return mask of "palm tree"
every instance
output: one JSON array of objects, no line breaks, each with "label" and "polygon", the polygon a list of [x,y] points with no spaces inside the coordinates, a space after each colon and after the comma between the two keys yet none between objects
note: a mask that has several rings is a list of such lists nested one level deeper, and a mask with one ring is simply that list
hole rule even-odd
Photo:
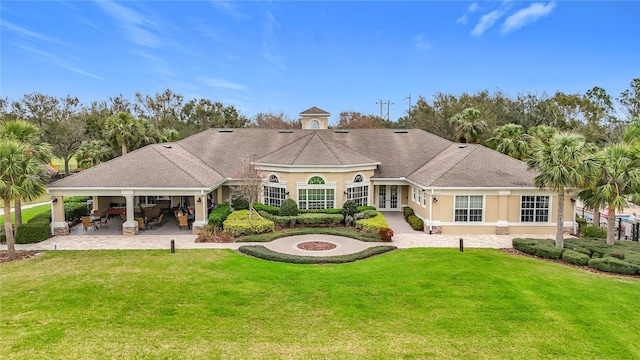
[{"label": "palm tree", "polygon": [[124,112],[120,112],[115,116],[108,118],[105,122],[105,128],[103,135],[108,142],[114,146],[120,146],[122,155],[126,154],[128,149],[137,146],[143,141],[144,135],[140,128],[137,121],[129,114]]},{"label": "palm tree", "polygon": [[530,169],[535,169],[540,173],[534,178],[535,185],[542,189],[549,188],[556,191],[558,195],[557,230],[555,243],[557,248],[564,248],[563,228],[564,222],[564,206],[565,190],[572,188],[579,188],[592,186],[596,181],[598,173],[598,163],[595,158],[593,146],[587,143],[581,135],[570,133],[558,133],[547,142],[538,140],[533,142],[531,155],[526,161]]},{"label": "palm tree", "polygon": [[594,187],[581,191],[578,196],[587,198],[587,203],[598,208],[608,206],[607,231],[607,244],[613,245],[615,237],[615,223],[616,219],[615,214],[616,210],[622,211],[627,205],[627,199],[631,196],[640,196],[640,158],[634,154],[631,146],[624,144],[619,144],[607,147],[598,154],[598,160],[601,166],[601,171],[599,175],[598,180]]},{"label": "palm tree", "polygon": [[481,119],[481,115],[479,111],[473,108],[468,108],[453,116],[451,119],[455,126],[455,133],[458,140],[470,143],[480,143],[480,138],[487,126],[485,121]]},{"label": "palm tree", "polygon": [[552,127],[544,125],[534,126],[529,128],[528,133],[531,139],[538,139],[541,141],[548,141],[556,134],[556,130]]},{"label": "palm tree", "polygon": [[507,124],[495,129],[495,136],[489,139],[489,143],[495,146],[495,150],[514,158],[522,160],[527,156],[529,149],[530,136],[524,132],[521,125],[513,124]]},{"label": "palm tree", "polygon": [[78,165],[83,168],[88,168],[109,160],[112,156],[112,148],[107,145],[103,140],[93,140],[88,142],[86,141],[82,142],[75,157]]},{"label": "palm tree", "polygon": [[[44,166],[49,163],[53,155],[49,145],[40,141],[39,131],[38,127],[28,122],[20,120],[13,120],[4,122],[0,124],[0,139],[18,141],[26,146],[26,155],[34,158]],[[16,228],[22,225],[21,203],[22,197],[17,197],[14,199],[15,217],[15,224]],[[23,200],[32,200],[32,197],[27,197]],[[35,196],[40,196],[41,192]]]},{"label": "palm tree", "polygon": [[37,197],[45,191],[45,180],[41,162],[29,153],[29,146],[23,143],[13,140],[2,139],[0,142],[0,196],[3,200],[4,204],[4,222],[8,254],[12,260],[16,258],[15,249],[15,240],[11,218],[10,202],[15,199],[22,198],[28,199]]},{"label": "palm tree", "polygon": [[624,140],[625,142],[631,144],[631,143],[640,142],[640,117],[635,117],[629,124],[626,130],[625,129]]}]

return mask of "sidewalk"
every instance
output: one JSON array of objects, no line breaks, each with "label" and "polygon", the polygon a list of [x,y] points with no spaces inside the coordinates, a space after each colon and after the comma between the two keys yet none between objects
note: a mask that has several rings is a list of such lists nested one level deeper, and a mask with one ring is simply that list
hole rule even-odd
[{"label": "sidewalk", "polygon": [[[51,202],[40,202],[42,203],[37,203],[25,205],[20,206],[23,210],[26,209],[50,203]],[[4,208],[0,208],[0,215],[4,215]],[[11,211],[13,213],[15,209],[12,206]]]}]

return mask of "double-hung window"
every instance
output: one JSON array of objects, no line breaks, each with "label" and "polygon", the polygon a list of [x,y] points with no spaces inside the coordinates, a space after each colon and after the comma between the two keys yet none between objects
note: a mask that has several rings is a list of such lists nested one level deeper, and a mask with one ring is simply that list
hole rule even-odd
[{"label": "double-hung window", "polygon": [[264,184],[264,195],[263,193],[264,204],[277,207],[281,207],[282,203],[286,198],[286,186],[280,183],[279,178],[275,175],[270,175],[268,182]]},{"label": "double-hung window", "polygon": [[532,195],[528,196],[522,196],[521,201],[521,222],[549,222],[549,212],[550,200],[549,196],[535,196]]},{"label": "double-hung window", "polygon": [[454,219],[457,222],[479,222],[483,221],[483,196],[469,196],[465,195],[463,196],[455,196],[455,200]]},{"label": "double-hung window", "polygon": [[307,184],[301,185],[298,186],[298,207],[301,209],[318,209],[335,208],[335,185],[331,186],[327,185],[322,177],[318,176],[313,176],[308,180]]},{"label": "double-hung window", "polygon": [[364,206],[368,205],[369,186],[368,183],[364,183],[364,179],[362,175],[359,174],[355,176],[352,184],[347,184],[346,190],[347,200],[353,200],[357,206]]}]

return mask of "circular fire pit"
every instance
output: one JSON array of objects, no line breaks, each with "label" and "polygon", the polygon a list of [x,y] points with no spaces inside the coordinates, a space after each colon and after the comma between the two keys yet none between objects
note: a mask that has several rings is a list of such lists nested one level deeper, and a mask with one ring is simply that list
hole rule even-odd
[{"label": "circular fire pit", "polygon": [[296,245],[300,249],[310,251],[324,251],[333,249],[337,247],[337,245],[333,243],[322,241],[310,241],[306,242],[303,242]]}]

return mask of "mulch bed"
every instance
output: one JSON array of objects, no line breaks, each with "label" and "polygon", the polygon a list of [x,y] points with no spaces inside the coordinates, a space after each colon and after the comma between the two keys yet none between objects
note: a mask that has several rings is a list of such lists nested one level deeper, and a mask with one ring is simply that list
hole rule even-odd
[{"label": "mulch bed", "polygon": [[330,250],[336,248],[336,244],[331,243],[323,241],[307,241],[309,242],[304,242],[297,245],[297,247],[303,250],[312,251],[323,251]]},{"label": "mulch bed", "polygon": [[[13,261],[24,260],[36,257],[42,254],[42,252],[40,251],[16,251],[16,259],[14,260]],[[9,255],[7,251],[0,251],[0,263],[4,263],[12,261],[10,258],[9,259]]]},{"label": "mulch bed", "polygon": [[597,269],[587,266],[582,266],[573,264],[560,259],[548,259],[539,257],[529,254],[525,253],[513,248],[502,248],[498,250],[514,255],[520,256],[524,256],[536,259],[559,264],[571,267],[593,273],[610,276],[616,277],[635,278],[640,278],[640,275],[620,274],[601,271]]}]

